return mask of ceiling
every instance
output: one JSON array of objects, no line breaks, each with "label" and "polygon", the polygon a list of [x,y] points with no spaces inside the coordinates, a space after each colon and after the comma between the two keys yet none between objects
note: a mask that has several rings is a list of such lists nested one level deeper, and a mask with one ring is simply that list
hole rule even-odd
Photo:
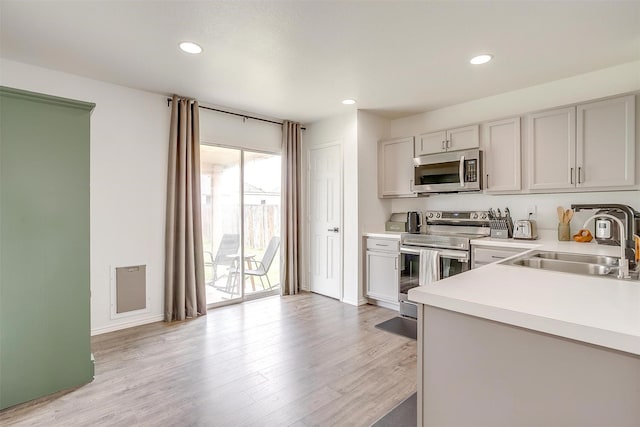
[{"label": "ceiling", "polygon": [[[192,96],[205,103],[275,118],[308,122],[360,108],[388,117],[400,117],[501,93],[640,59],[640,1],[623,2],[569,1],[434,2],[430,1],[143,1],[0,1],[0,57],[159,93]],[[195,57],[178,50],[179,41],[196,41],[205,51]],[[468,61],[473,55],[487,52],[494,55],[493,62],[472,67]],[[359,102],[354,106],[343,106],[340,101],[352,97]]]}]

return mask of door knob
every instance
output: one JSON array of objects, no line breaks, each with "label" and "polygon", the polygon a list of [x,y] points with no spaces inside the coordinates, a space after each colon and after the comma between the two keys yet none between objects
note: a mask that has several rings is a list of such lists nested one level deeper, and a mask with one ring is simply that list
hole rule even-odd
[{"label": "door knob", "polygon": [[331,231],[337,233],[339,232],[339,228],[337,227],[332,228],[328,229],[328,231]]}]

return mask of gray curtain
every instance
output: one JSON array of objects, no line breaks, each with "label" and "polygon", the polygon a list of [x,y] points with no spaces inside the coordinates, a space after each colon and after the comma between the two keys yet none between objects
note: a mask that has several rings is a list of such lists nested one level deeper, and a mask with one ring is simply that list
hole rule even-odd
[{"label": "gray curtain", "polygon": [[281,295],[291,295],[299,293],[300,265],[300,248],[299,244],[300,238],[300,223],[301,217],[300,213],[301,201],[300,196],[301,186],[300,169],[301,147],[301,127],[299,123],[284,121],[282,127],[283,132],[282,147],[282,203],[281,252],[282,256]]},{"label": "gray curtain", "polygon": [[199,112],[197,100],[183,99],[173,95],[170,130],[167,196],[165,251],[165,321],[180,320],[190,317],[206,314],[206,292],[205,288],[201,214],[200,207],[200,160],[199,137]]}]

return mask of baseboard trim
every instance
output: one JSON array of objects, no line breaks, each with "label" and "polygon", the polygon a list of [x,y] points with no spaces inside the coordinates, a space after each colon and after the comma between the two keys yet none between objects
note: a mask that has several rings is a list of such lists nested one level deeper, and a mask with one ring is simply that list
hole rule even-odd
[{"label": "baseboard trim", "polygon": [[368,303],[372,305],[375,305],[393,310],[395,311],[399,311],[399,303],[393,303],[372,299],[368,299]]},{"label": "baseboard trim", "polygon": [[107,333],[142,325],[156,322],[164,320],[164,315],[161,314],[157,315],[147,316],[131,320],[126,322],[121,322],[116,324],[94,329],[91,330],[91,336],[101,335],[102,334]]}]

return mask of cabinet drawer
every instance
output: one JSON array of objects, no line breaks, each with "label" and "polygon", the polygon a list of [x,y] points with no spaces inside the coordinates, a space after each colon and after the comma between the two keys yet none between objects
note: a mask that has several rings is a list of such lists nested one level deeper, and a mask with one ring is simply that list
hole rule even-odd
[{"label": "cabinet drawer", "polygon": [[399,252],[399,241],[392,239],[366,238],[366,249],[368,250],[390,252]]},{"label": "cabinet drawer", "polygon": [[488,264],[499,261],[525,251],[529,249],[525,248],[497,248],[477,247],[473,247],[472,256],[472,268],[475,268],[479,266]]}]

